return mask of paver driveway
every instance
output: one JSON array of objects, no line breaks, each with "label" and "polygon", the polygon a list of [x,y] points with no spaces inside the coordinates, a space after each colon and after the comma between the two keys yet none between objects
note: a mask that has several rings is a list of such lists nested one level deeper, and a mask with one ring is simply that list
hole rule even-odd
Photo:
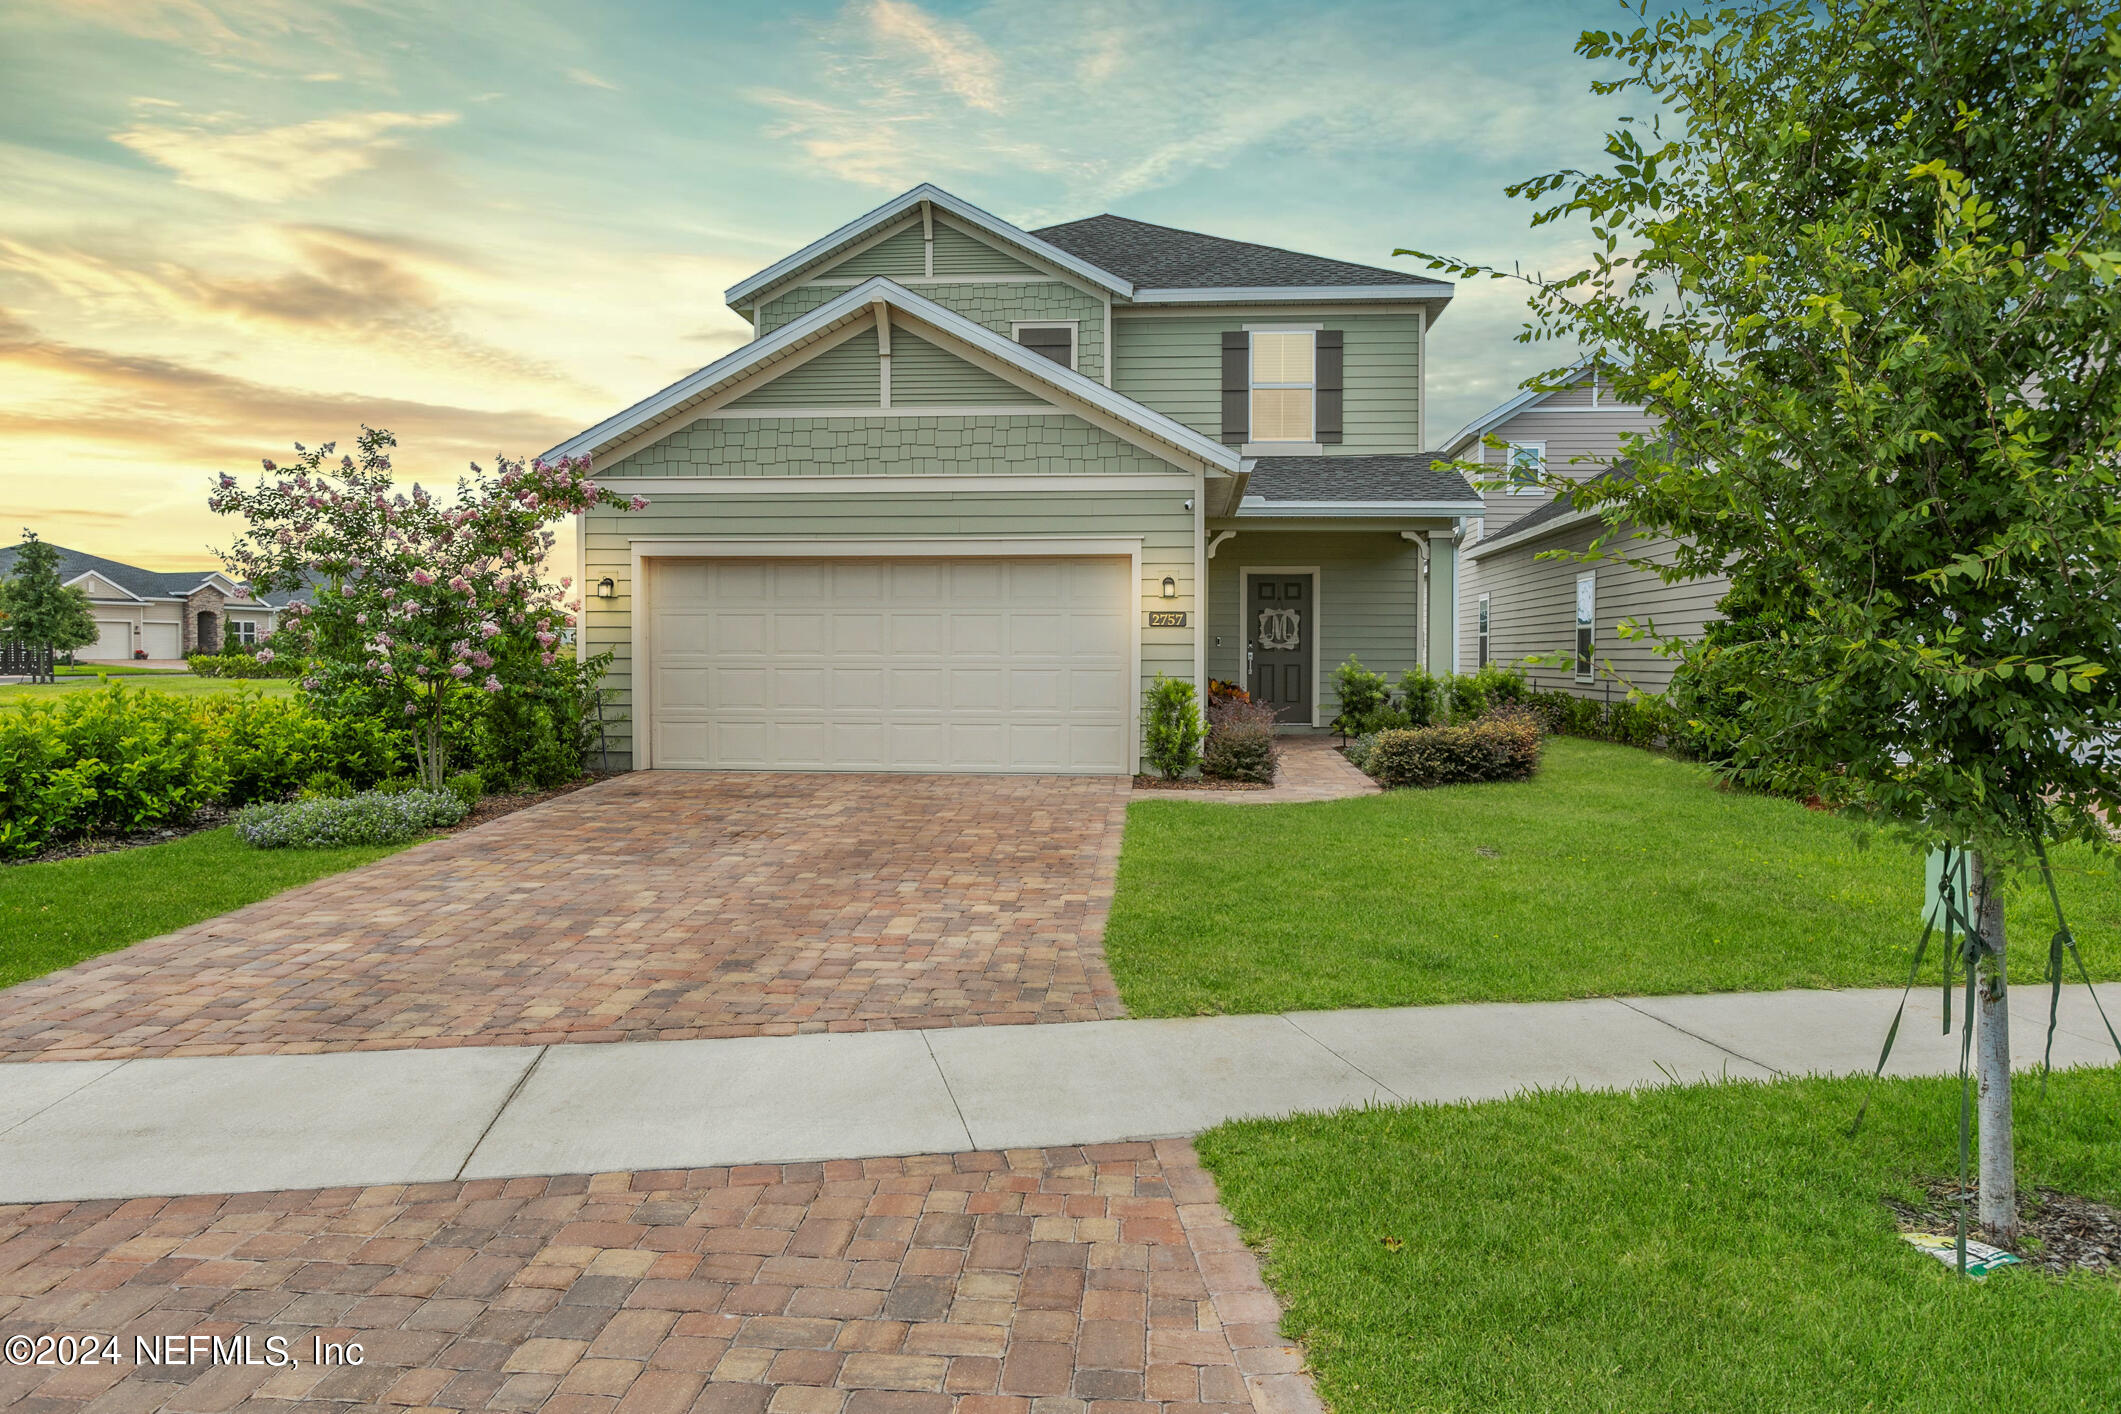
[{"label": "paver driveway", "polygon": [[1101,950],[1129,787],[1119,778],[653,773],[634,773],[0,993],[0,1060],[51,1060],[711,1037],[807,1031],[1093,1020],[1122,1014]]},{"label": "paver driveway", "polygon": [[[1279,1335],[1279,1307],[1184,1140],[1071,1149],[167,1199],[0,1207],[0,1337],[115,1337],[120,1364],[0,1365],[0,1406],[45,1411],[479,1409],[562,1414],[1233,1414],[1318,1412],[1296,1348]],[[196,1363],[133,1364],[141,1339],[200,1343]],[[359,1366],[311,1364],[312,1341],[362,1346]],[[248,1338],[256,1365],[211,1361],[211,1337]],[[275,1337],[300,1367],[265,1364]]]}]

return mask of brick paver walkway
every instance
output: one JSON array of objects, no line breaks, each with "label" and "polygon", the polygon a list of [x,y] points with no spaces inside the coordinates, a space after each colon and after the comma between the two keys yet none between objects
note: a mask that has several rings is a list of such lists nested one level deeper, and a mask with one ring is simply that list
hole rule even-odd
[{"label": "brick paver walkway", "polygon": [[1135,790],[1131,799],[1168,799],[1229,804],[1270,804],[1326,801],[1380,793],[1377,783],[1346,760],[1330,735],[1292,735],[1279,738],[1280,761],[1275,784],[1266,790]]},{"label": "brick paver walkway", "polygon": [[[1076,1149],[247,1195],[0,1207],[0,1336],[114,1336],[119,1364],[0,1365],[0,1408],[92,1414],[317,1408],[547,1411],[551,1414],[760,1414],[1224,1414],[1317,1409],[1296,1349],[1278,1335],[1280,1310],[1184,1140]],[[135,1364],[138,1337],[169,1340],[198,1363]],[[262,1363],[278,1337],[296,1367],[213,1361],[212,1337]],[[361,1364],[313,1365],[315,1343],[361,1346]]]},{"label": "brick paver walkway", "polygon": [[0,993],[0,1060],[82,1059],[710,1037],[807,1031],[1090,1020],[1123,1015],[1101,952],[1129,785],[1118,778],[649,773],[630,774]]}]

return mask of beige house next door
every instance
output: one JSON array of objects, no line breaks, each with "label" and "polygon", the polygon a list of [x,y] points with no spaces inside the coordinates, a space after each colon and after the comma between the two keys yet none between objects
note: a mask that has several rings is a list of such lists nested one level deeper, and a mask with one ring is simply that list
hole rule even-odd
[{"label": "beige house next door", "polygon": [[650,763],[655,768],[769,770],[1123,774],[1132,770],[1136,584],[1129,559],[995,556],[991,558],[710,559],[660,558],[647,561]]}]

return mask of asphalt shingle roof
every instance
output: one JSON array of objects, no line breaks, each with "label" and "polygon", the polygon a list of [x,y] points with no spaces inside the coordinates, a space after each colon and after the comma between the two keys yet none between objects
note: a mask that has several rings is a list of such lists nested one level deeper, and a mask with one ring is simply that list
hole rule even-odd
[{"label": "asphalt shingle roof", "polygon": [[1437,459],[1432,453],[1337,456],[1266,456],[1253,461],[1245,495],[1273,502],[1329,502],[1458,501],[1478,509],[1482,498],[1461,473],[1432,465]]},{"label": "asphalt shingle roof", "polygon": [[[84,573],[93,572],[144,599],[183,598],[218,570],[211,568],[170,572],[151,571],[53,544],[57,556],[59,577],[63,583]],[[0,547],[0,578],[11,574],[21,546]],[[308,596],[277,593],[258,597],[258,601],[283,608],[291,599]]]},{"label": "asphalt shingle roof", "polygon": [[1434,286],[1441,295],[1450,292],[1449,284],[1398,270],[1364,265],[1139,221],[1106,213],[1033,231],[1034,235],[1075,256],[1145,288],[1358,286],[1391,285]]},{"label": "asphalt shingle roof", "polygon": [[[1531,533],[1575,511],[1573,491],[1564,491],[1556,494],[1553,499],[1510,524],[1507,528],[1483,539],[1482,545],[1490,545]],[[1582,484],[1589,485],[1617,475],[1624,476],[1631,474],[1631,463],[1624,461],[1585,480]]]}]

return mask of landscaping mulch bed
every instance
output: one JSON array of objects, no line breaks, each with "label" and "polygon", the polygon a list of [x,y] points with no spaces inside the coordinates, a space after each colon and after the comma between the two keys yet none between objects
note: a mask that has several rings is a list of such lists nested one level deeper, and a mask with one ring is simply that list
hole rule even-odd
[{"label": "landscaping mulch bed", "polygon": [[[15,863],[28,864],[87,857],[164,843],[231,824],[237,811],[218,804],[201,807],[186,822],[124,836],[89,837],[56,845]],[[439,833],[448,834],[467,829],[597,783],[615,773],[592,773],[557,788],[543,791],[484,795],[470,814],[459,824]]]},{"label": "landscaping mulch bed", "polygon": [[1133,778],[1133,788],[1139,790],[1239,791],[1271,790],[1271,786],[1258,783],[1215,780],[1204,778],[1184,778],[1169,780],[1156,776],[1138,775]]},{"label": "landscaping mulch bed", "polygon": [[[2060,1276],[2072,1271],[2121,1274],[2121,1212],[2110,1206],[2044,1187],[2020,1194],[2022,1233],[2020,1241],[2007,1247],[2029,1264]],[[1927,1204],[1920,1209],[1888,1199],[1903,1231],[1949,1233],[1955,1231],[1957,1183],[1937,1179],[1926,1185]],[[1970,1235],[1988,1241],[1987,1235],[1970,1221]],[[1970,1209],[1978,1207],[1977,1190],[1969,1190],[1967,1200]]]}]

